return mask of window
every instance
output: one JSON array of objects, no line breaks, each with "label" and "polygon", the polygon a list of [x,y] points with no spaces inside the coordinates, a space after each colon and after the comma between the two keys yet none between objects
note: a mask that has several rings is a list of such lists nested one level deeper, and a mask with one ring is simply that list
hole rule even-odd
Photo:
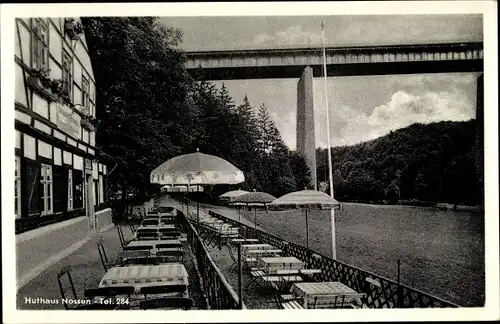
[{"label": "window", "polygon": [[21,216],[21,191],[20,164],[20,159],[19,157],[15,157],[15,218],[20,218]]},{"label": "window", "polygon": [[72,170],[69,170],[68,173],[68,210],[72,210],[73,208],[73,177]]},{"label": "window", "polygon": [[53,195],[52,166],[48,165],[42,164],[41,169],[41,176],[40,180],[42,187],[42,201],[43,209],[41,214],[44,215],[51,214],[53,211],[53,200],[52,202]]},{"label": "window", "polygon": [[90,85],[88,79],[84,76],[82,76],[82,104],[85,108],[88,113],[89,111],[89,114],[92,114],[90,104]]},{"label": "window", "polygon": [[48,36],[47,27],[42,19],[34,18],[32,21],[32,67],[35,69],[48,70]]},{"label": "window", "polygon": [[73,78],[72,75],[72,70],[73,60],[71,56],[65,51],[63,51],[62,66],[63,70],[62,70],[63,92],[66,93],[71,99]]}]

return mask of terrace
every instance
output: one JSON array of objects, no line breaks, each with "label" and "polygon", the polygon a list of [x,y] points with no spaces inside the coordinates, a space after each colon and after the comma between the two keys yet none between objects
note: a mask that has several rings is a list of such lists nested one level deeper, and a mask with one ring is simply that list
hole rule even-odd
[{"label": "terrace", "polygon": [[[253,227],[216,213],[210,209],[200,208],[201,221],[197,222],[196,214],[190,212],[186,218],[181,205],[171,200],[162,200],[159,206],[170,206],[176,208],[175,227],[180,229],[180,235],[174,238],[181,240],[182,260],[161,260],[156,256],[148,255],[147,261],[128,255],[128,267],[146,264],[155,266],[181,264],[187,273],[187,285],[181,295],[191,300],[190,309],[264,309],[297,308],[308,307],[347,308],[408,308],[431,307],[457,307],[451,303],[377,275],[342,263]],[[25,296],[37,296],[49,301],[62,298],[57,280],[59,271],[69,265],[77,298],[84,298],[84,291],[104,285],[103,276],[108,276],[107,263],[123,265],[124,253],[134,253],[140,251],[126,251],[130,240],[135,240],[135,245],[145,244],[153,239],[162,240],[161,233],[152,237],[142,237],[141,231],[133,224],[120,224],[115,228],[103,233],[74,253],[40,275],[19,290],[17,302],[19,309],[64,309],[63,304],[52,304],[48,302],[26,303]],[[299,288],[334,282],[342,289],[332,303],[332,295],[319,302],[317,297],[312,300],[306,294],[302,296]],[[291,263],[273,269],[272,257],[286,259]],[[131,300],[131,305],[136,308],[144,298],[137,291]],[[108,262],[102,262],[97,243],[104,245]],[[241,293],[239,289],[239,277],[238,248],[241,243]],[[238,302],[240,292],[243,303]]]}]

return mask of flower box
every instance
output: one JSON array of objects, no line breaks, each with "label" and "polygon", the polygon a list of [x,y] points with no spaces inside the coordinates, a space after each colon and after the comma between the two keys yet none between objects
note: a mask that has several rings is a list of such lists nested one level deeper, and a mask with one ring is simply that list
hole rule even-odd
[{"label": "flower box", "polygon": [[89,117],[86,117],[81,119],[81,126],[85,128],[90,131],[95,131],[95,127],[94,123],[93,118]]},{"label": "flower box", "polygon": [[65,32],[69,35],[72,40],[76,40],[79,39],[80,35],[83,34],[83,27],[80,22],[77,22],[73,19],[66,19],[65,22]]},{"label": "flower box", "polygon": [[30,75],[27,80],[27,82],[28,86],[41,95],[50,101],[56,101],[59,97],[51,91],[50,87],[47,86],[43,84],[40,76],[32,75]]}]

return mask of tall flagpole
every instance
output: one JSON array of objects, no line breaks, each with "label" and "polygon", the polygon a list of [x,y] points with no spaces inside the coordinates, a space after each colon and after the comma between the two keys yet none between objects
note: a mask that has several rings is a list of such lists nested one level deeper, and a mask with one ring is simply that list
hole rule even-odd
[{"label": "tall flagpole", "polygon": [[[325,43],[324,36],[324,24],[325,23],[321,22],[322,37],[323,59],[324,85],[325,97],[326,117],[327,139],[327,145],[329,172],[329,180],[330,194],[331,198],[334,198],[333,173],[332,170],[331,142],[330,135],[329,107],[328,103],[327,80],[326,55]],[[335,212],[333,207],[330,211],[331,213],[331,226],[332,248],[332,258],[336,260],[336,249],[335,226]]]}]

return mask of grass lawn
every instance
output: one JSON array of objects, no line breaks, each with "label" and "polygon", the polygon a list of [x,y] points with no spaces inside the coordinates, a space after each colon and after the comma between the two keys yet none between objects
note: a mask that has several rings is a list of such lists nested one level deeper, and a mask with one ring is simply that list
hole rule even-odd
[{"label": "grass lawn", "polygon": [[[401,259],[401,282],[407,285],[424,291],[463,306],[483,306],[485,286],[484,261],[484,216],[478,213],[436,210],[417,207],[401,206],[382,206],[346,203],[343,210],[335,212],[337,259],[344,262],[394,280],[397,278],[397,259]],[[305,223],[305,213],[300,211],[262,212],[257,213],[257,226],[294,243],[306,246]],[[309,247],[327,256],[331,255],[331,224],[329,211],[309,211]],[[225,216],[238,219],[237,211],[224,207],[213,207],[214,211],[219,212]],[[246,211],[241,213],[242,222],[253,225],[254,213]]]}]

